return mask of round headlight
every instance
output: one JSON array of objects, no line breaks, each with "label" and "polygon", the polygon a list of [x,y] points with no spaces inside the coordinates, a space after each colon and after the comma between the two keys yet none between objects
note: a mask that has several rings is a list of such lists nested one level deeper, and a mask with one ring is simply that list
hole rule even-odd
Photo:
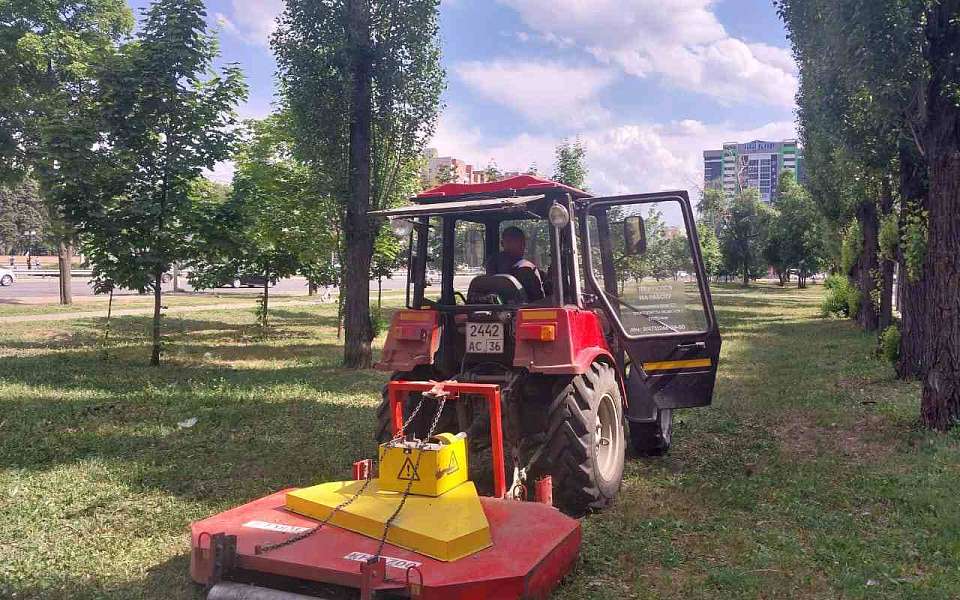
[{"label": "round headlight", "polygon": [[392,230],[395,235],[401,238],[409,236],[413,229],[414,223],[408,220],[399,218],[391,219],[390,225]]},{"label": "round headlight", "polygon": [[549,208],[548,216],[550,223],[557,228],[563,228],[570,222],[570,216],[568,210],[563,205],[555,203]]}]

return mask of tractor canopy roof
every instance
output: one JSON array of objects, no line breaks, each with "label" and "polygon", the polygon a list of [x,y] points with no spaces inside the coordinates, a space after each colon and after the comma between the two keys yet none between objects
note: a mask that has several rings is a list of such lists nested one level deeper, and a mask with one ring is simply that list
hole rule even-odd
[{"label": "tractor canopy roof", "polygon": [[569,194],[575,199],[589,198],[590,194],[569,186],[535,176],[523,175],[494,182],[477,184],[466,184],[448,183],[423,192],[412,198],[413,204],[384,210],[370,211],[371,215],[404,218],[450,214],[457,214],[468,220],[480,221],[510,218],[530,218],[538,214],[542,215],[557,196]]},{"label": "tractor canopy roof", "polygon": [[494,197],[513,197],[539,194],[548,195],[568,193],[575,199],[591,197],[588,193],[564,184],[531,175],[521,175],[493,182],[473,184],[451,183],[444,184],[420,193],[411,200],[418,204],[424,204],[436,202],[447,202],[455,200],[471,201]]}]

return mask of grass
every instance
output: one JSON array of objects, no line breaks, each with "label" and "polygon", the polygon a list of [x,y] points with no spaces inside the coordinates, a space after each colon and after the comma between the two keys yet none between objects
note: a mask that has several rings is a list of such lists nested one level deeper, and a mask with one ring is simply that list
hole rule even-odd
[{"label": "grass", "polygon": [[[759,286],[748,291],[722,286],[714,291],[725,341],[714,406],[680,413],[672,452],[662,459],[629,459],[621,499],[614,508],[583,520],[585,541],[577,570],[558,592],[559,598],[960,598],[960,505],[957,501],[960,436],[927,433],[917,426],[918,386],[893,380],[892,370],[874,357],[875,340],[846,322],[818,319],[819,286],[805,291]],[[283,487],[346,477],[353,459],[372,454],[374,411],[384,374],[340,370],[333,305],[277,308],[271,335],[260,336],[251,309],[210,311],[166,319],[169,335],[163,368],[147,368],[147,317],[116,318],[107,360],[98,345],[101,320],[5,324],[0,341],[0,598],[199,598],[188,578],[187,523]],[[191,416],[199,419],[193,428],[177,426]]]}]

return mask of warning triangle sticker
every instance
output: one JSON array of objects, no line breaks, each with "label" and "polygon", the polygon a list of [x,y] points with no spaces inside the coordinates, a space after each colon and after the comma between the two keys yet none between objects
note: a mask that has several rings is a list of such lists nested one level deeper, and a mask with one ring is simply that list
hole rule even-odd
[{"label": "warning triangle sticker", "polygon": [[397,480],[418,481],[420,480],[416,467],[408,455],[406,456],[397,476]]},{"label": "warning triangle sticker", "polygon": [[438,471],[437,476],[439,478],[455,473],[459,470],[458,460],[455,453],[451,453],[450,461],[448,465],[445,469]]}]

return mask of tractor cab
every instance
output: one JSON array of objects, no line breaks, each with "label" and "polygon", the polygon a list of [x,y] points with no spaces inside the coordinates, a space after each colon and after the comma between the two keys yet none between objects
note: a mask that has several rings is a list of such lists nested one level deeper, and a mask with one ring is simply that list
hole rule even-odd
[{"label": "tractor cab", "polygon": [[[395,314],[378,368],[392,372],[394,380],[499,384],[505,403],[504,427],[515,473],[547,473],[557,479],[591,473],[584,481],[564,481],[575,489],[554,491],[559,507],[574,515],[606,505],[616,493],[622,473],[626,424],[635,449],[644,454],[666,452],[671,442],[673,409],[710,405],[721,343],[687,192],[594,197],[584,191],[533,176],[521,176],[486,184],[444,184],[414,197],[410,205],[371,213],[390,219],[393,230],[408,242],[406,309]],[[452,431],[469,431],[474,442],[488,433],[470,424],[486,424],[486,414],[472,415],[468,403],[461,403],[444,425]],[[570,471],[560,463],[567,443],[580,447],[573,453],[590,468]],[[386,399],[381,407],[380,440],[391,435]],[[558,418],[584,435],[564,440]],[[439,269],[439,288],[427,285],[427,269]],[[515,237],[522,234],[522,257],[518,255]]]}]

